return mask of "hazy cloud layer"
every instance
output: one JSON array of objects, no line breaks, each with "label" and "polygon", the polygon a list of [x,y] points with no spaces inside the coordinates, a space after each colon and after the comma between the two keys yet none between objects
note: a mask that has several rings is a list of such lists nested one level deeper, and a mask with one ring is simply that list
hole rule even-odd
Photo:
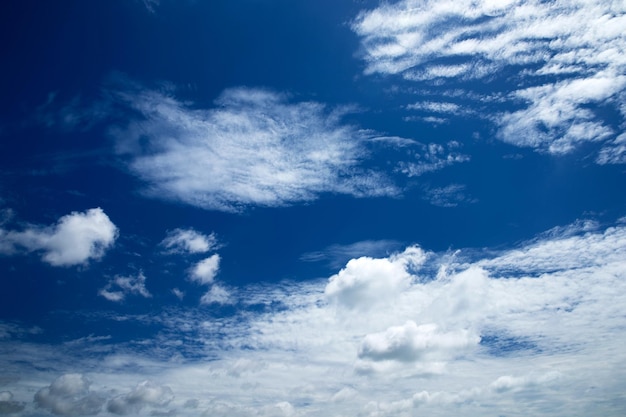
[{"label": "hazy cloud layer", "polygon": [[[581,0],[566,2],[532,0],[482,1],[456,0],[432,1],[404,0],[361,12],[352,24],[352,29],[361,37],[363,58],[367,65],[365,73],[397,74],[408,80],[428,86],[456,86],[466,90],[465,97],[477,96],[473,107],[484,110],[482,117],[492,120],[498,128],[498,137],[505,142],[557,154],[570,152],[583,142],[600,142],[608,149],[619,147],[617,125],[626,121],[623,103],[626,87],[626,60],[622,52],[626,47],[626,7],[622,1]],[[491,97],[471,92],[472,80],[499,81],[495,94],[517,108],[509,111],[486,106]],[[465,114],[457,103],[430,101],[408,105],[410,109],[446,114]],[[594,105],[613,109],[620,116],[616,123],[593,109]],[[623,163],[623,157],[610,158],[608,150],[600,150],[599,163]],[[445,120],[438,116],[431,116],[435,122]]]},{"label": "hazy cloud layer", "polygon": [[345,112],[341,109],[329,109],[317,102],[293,102],[286,96],[271,91],[241,87],[224,91],[211,109],[197,109],[161,92],[137,89],[117,94],[121,101],[140,114],[141,118],[111,131],[118,141],[118,151],[127,157],[129,169],[147,183],[146,194],[214,210],[237,211],[251,205],[266,206],[282,206],[316,199],[321,193],[336,193],[362,197],[395,195],[399,191],[383,174],[363,169],[360,164],[368,158],[364,142],[364,132],[341,121]]},{"label": "hazy cloud layer", "polygon": [[118,230],[101,208],[95,208],[82,212],[74,212],[60,218],[56,225],[47,227],[41,226],[29,226],[21,231],[0,229],[0,254],[11,255],[23,252],[42,252],[42,261],[54,266],[70,266],[84,264],[93,259],[100,259],[113,244],[118,234]]}]

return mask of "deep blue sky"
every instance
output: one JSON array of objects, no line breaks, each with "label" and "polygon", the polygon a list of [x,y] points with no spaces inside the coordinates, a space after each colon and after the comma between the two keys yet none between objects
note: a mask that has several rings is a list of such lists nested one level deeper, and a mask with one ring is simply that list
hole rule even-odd
[{"label": "deep blue sky", "polygon": [[[247,0],[229,1],[116,0],[112,1],[13,2],[0,12],[0,75],[0,368],[0,414],[27,416],[115,414],[285,416],[454,414],[462,405],[466,415],[588,415],[588,410],[622,416],[624,379],[611,370],[623,364],[624,318],[616,309],[624,300],[626,116],[625,8],[620,2],[475,2]],[[607,337],[615,341],[604,347],[592,341]],[[580,408],[567,405],[572,397],[580,398]]]}]

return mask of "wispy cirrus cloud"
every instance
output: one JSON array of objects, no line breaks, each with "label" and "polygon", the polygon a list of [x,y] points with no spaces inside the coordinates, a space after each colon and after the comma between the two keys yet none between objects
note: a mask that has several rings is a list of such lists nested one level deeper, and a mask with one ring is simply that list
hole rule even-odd
[{"label": "wispy cirrus cloud", "polygon": [[323,193],[345,194],[358,197],[388,196],[397,194],[399,190],[384,173],[363,168],[361,163],[369,158],[365,144],[368,133],[343,122],[344,109],[330,109],[318,102],[293,102],[285,95],[268,90],[240,87],[224,91],[211,109],[198,109],[161,92],[138,88],[118,92],[117,97],[142,117],[110,131],[117,140],[119,154],[126,157],[130,171],[146,182],[145,193],[151,195],[214,210],[239,211],[249,206],[283,206],[316,199]]},{"label": "wispy cirrus cloud", "polygon": [[[626,94],[626,60],[621,52],[626,46],[623,28],[626,23],[624,3],[616,1],[584,1],[558,2],[509,0],[505,1],[429,1],[403,0],[361,12],[352,23],[352,29],[361,39],[366,74],[398,75],[407,80],[423,84],[430,87],[456,85],[466,90],[469,98],[476,87],[471,81],[480,80],[498,81],[490,83],[513,109],[509,110],[488,106],[484,100],[474,103],[482,113],[481,118],[490,119],[498,129],[497,137],[516,146],[530,147],[554,154],[564,154],[572,151],[585,142],[602,143],[598,163],[622,163],[622,158],[607,158],[619,131],[616,127],[626,121],[622,97]],[[616,121],[593,108],[611,108],[620,118]]]},{"label": "wispy cirrus cloud", "polygon": [[424,174],[441,170],[449,166],[459,163],[467,162],[471,159],[469,155],[460,152],[462,144],[456,141],[450,141],[445,144],[431,143],[427,145],[421,144],[419,146],[420,150],[413,154],[415,160],[404,161],[400,162],[398,170],[409,177],[416,177]]}]

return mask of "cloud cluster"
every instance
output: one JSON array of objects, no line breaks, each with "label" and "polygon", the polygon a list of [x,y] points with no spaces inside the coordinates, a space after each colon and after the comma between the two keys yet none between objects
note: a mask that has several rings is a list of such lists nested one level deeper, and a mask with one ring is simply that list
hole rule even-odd
[{"label": "cloud cluster", "polygon": [[[618,124],[626,121],[623,102],[626,87],[626,60],[621,52],[626,46],[623,28],[626,23],[626,6],[620,1],[580,0],[567,2],[510,0],[497,2],[485,0],[439,1],[404,0],[359,13],[351,28],[361,37],[363,58],[367,65],[365,73],[397,74],[408,80],[429,85],[455,85],[461,88],[472,88],[470,81],[479,79],[498,82],[497,93],[517,109],[510,111],[488,107],[483,117],[491,119],[498,128],[498,137],[505,142],[557,154],[570,152],[583,142],[599,142],[614,148],[617,134],[615,123],[593,108],[612,108],[619,116]],[[457,104],[442,102],[415,103],[414,109],[442,112],[458,112]],[[622,163],[620,158],[607,158],[608,151],[601,151],[598,162],[603,163]],[[490,98],[483,96],[479,108]]]},{"label": "cloud cluster", "polygon": [[19,231],[0,229],[0,254],[10,255],[22,252],[42,252],[42,261],[54,266],[69,266],[85,264],[92,259],[100,259],[113,244],[118,234],[118,230],[101,208],[96,208],[81,212],[73,212],[60,218],[56,225],[47,227],[37,226],[29,226],[25,230]]},{"label": "cloud cluster", "polygon": [[[620,366],[624,361],[625,321],[622,307],[626,302],[626,226],[622,223],[602,229],[598,223],[578,222],[543,234],[515,248],[497,252],[456,251],[454,255],[429,252],[414,246],[385,257],[357,257],[328,279],[250,285],[236,290],[236,306],[232,315],[213,315],[209,309],[180,308],[149,316],[123,317],[150,326],[161,326],[157,335],[118,345],[110,340],[89,339],[95,345],[107,343],[98,359],[80,352],[81,346],[63,345],[76,367],[89,367],[100,387],[123,387],[95,396],[82,376],[66,377],[41,390],[36,400],[39,407],[69,413],[91,404],[86,398],[106,398],[107,413],[195,416],[204,414],[215,416],[307,416],[346,415],[381,416],[442,415],[497,416],[512,408],[526,415],[589,415],[600,409],[602,415],[621,416],[626,406],[621,399],[626,385]],[[59,356],[44,353],[53,348],[21,344],[0,358],[0,365],[23,366],[22,350],[58,361]],[[11,384],[12,401],[24,401],[31,385]],[[206,297],[227,297],[214,284]],[[131,388],[138,379],[155,381]],[[45,368],[45,358],[37,366]]]},{"label": "cloud cluster", "polygon": [[98,414],[105,400],[95,393],[89,390],[91,383],[83,374],[65,374],[58,378],[51,384],[47,387],[41,389],[34,395],[35,403],[40,407],[50,411],[54,414],[62,416],[82,416]]},{"label": "cloud cluster", "polygon": [[214,109],[197,109],[160,92],[140,89],[128,89],[117,94],[123,104],[140,114],[142,118],[110,131],[117,139],[119,153],[128,157],[128,169],[147,183],[146,193],[208,209],[228,211],[238,211],[250,205],[275,207],[316,199],[321,193],[338,193],[361,197],[395,195],[398,191],[383,174],[367,170],[360,165],[368,157],[364,142],[364,133],[353,126],[341,122],[344,111],[340,109],[330,110],[315,102],[290,102],[287,96],[267,90],[240,87],[227,90],[216,100]]}]

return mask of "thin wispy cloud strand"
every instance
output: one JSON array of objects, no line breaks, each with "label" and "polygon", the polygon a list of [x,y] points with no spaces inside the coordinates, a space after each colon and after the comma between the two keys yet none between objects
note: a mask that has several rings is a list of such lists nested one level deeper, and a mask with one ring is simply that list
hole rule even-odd
[{"label": "thin wispy cloud strand", "polygon": [[[626,47],[626,6],[621,1],[573,1],[567,2],[545,1],[426,1],[404,0],[363,12],[353,21],[352,29],[361,37],[363,58],[366,63],[365,73],[396,74],[408,80],[432,85],[457,86],[470,90],[479,86],[470,84],[476,80],[499,81],[499,95],[516,106],[517,110],[482,114],[497,126],[499,139],[517,146],[529,147],[554,154],[569,153],[585,142],[599,142],[610,148],[619,132],[616,126],[626,121],[623,103],[626,89],[626,60],[622,52]],[[593,110],[592,106],[610,107],[621,119],[615,123]],[[606,157],[607,151],[602,150],[598,162],[603,163],[618,163],[623,159]],[[482,106],[489,98],[483,97]]]},{"label": "thin wispy cloud strand", "polygon": [[156,91],[143,90],[120,94],[128,105],[142,115],[143,120],[131,121],[128,125],[112,131],[118,142],[118,152],[127,156],[129,169],[148,184],[145,190],[147,194],[177,201],[208,209],[228,211],[238,211],[248,206],[281,206],[317,199],[321,193],[336,193],[362,197],[395,195],[399,191],[384,175],[361,167],[362,162],[368,158],[362,131],[341,121],[343,111],[329,109],[317,102],[290,102],[287,96],[268,90],[245,88],[225,90],[211,109],[195,109],[176,99]]}]

